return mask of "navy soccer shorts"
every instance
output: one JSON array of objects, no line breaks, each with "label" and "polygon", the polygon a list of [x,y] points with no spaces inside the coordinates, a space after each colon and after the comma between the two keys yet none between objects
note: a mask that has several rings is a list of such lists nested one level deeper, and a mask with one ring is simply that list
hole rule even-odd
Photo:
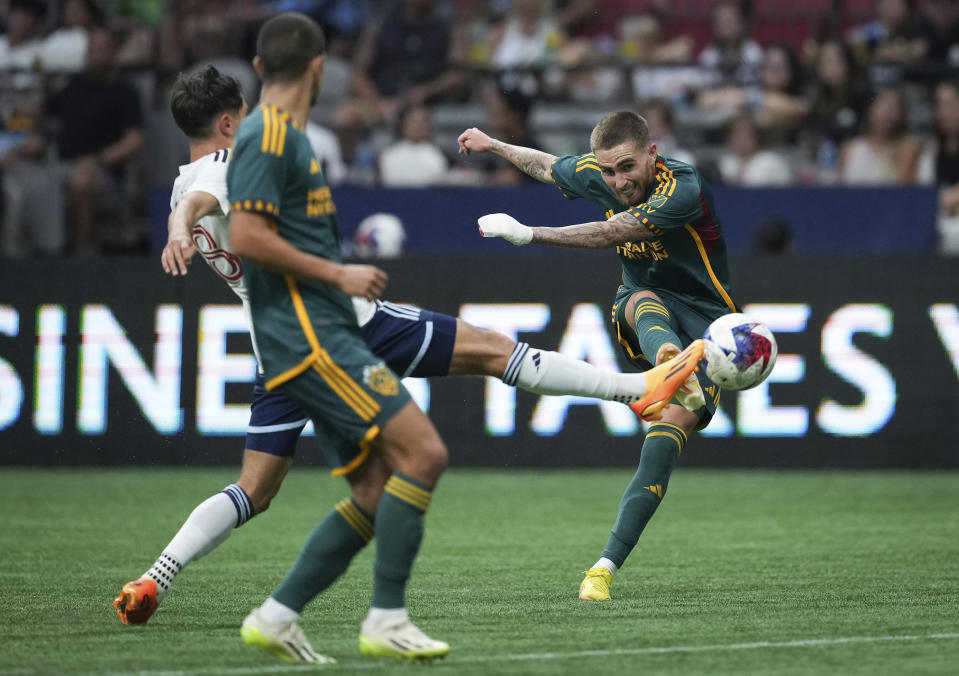
[{"label": "navy soccer shorts", "polygon": [[[420,309],[411,306],[377,301],[377,309],[374,315],[362,329],[367,344],[374,354],[384,360],[393,372],[402,377],[423,377],[444,376],[448,374],[456,337],[456,319],[451,316]],[[304,410],[280,389],[266,391],[262,375],[258,374],[253,389],[250,420],[247,430],[246,448],[291,458],[294,454],[296,442],[309,419]]]}]

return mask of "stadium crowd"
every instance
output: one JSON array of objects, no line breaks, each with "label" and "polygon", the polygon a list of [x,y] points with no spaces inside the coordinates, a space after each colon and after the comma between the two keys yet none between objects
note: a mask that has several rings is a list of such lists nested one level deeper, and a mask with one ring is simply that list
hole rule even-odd
[{"label": "stadium crowd", "polygon": [[740,0],[13,0],[0,0],[0,165],[2,175],[0,254],[6,257],[139,251],[148,247],[151,216],[165,221],[170,185],[188,150],[170,116],[167,93],[175,74],[209,63],[238,79],[251,106],[259,94],[251,62],[257,28],[276,11],[299,10],[318,19],[330,39],[323,92],[313,110],[308,135],[332,186],[513,185],[530,179],[495,157],[466,163],[456,155],[456,135],[468,126],[479,125],[498,138],[558,154],[582,151],[590,127],[607,111],[632,108],[646,115],[660,151],[696,165],[714,183],[739,186],[920,184],[940,186],[941,227],[958,229],[959,186],[959,0]]}]

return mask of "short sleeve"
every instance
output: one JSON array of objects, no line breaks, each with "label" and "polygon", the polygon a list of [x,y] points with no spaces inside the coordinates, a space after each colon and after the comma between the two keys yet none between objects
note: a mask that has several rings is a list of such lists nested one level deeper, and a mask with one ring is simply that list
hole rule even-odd
[{"label": "short sleeve", "polygon": [[230,202],[228,198],[227,179],[227,171],[228,167],[225,155],[229,152],[223,149],[207,157],[207,161],[197,175],[195,180],[186,194],[194,192],[206,192],[216,199],[224,216],[230,212]]},{"label": "short sleeve", "polygon": [[641,204],[631,207],[627,210],[643,223],[663,230],[680,227],[702,216],[703,211],[698,182],[692,177],[676,177],[670,172],[665,172],[657,176],[662,177],[653,193]]},{"label": "short sleeve", "polygon": [[279,215],[279,207],[286,175],[287,160],[284,156],[262,150],[259,138],[247,137],[242,140],[238,140],[232,151],[227,174],[227,183],[230,207],[234,211],[260,212],[275,216]]},{"label": "short sleeve", "polygon": [[584,182],[577,175],[577,166],[585,156],[571,155],[566,155],[555,160],[551,167],[551,175],[555,183],[566,199],[574,199],[586,197]]}]

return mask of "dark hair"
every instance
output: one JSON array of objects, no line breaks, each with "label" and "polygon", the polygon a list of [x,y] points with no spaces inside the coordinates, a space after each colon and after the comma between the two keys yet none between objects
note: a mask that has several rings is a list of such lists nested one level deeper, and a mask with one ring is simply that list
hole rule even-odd
[{"label": "dark hair", "polygon": [[222,113],[237,113],[243,107],[243,98],[239,84],[236,79],[220,73],[214,66],[208,65],[189,75],[179,74],[172,88],[170,96],[170,106],[176,125],[191,139],[203,139],[213,134],[213,124]]},{"label": "dark hair", "polygon": [[621,111],[607,115],[593,129],[590,136],[590,142],[591,150],[609,149],[627,142],[632,143],[639,149],[645,148],[650,142],[648,125],[643,117],[631,111]]},{"label": "dark hair", "polygon": [[322,31],[315,21],[308,16],[298,12],[286,12],[277,15],[266,21],[260,29],[257,36],[257,54],[262,66],[262,78],[264,82],[289,82],[297,79],[305,73],[311,60],[325,52],[325,39]]}]

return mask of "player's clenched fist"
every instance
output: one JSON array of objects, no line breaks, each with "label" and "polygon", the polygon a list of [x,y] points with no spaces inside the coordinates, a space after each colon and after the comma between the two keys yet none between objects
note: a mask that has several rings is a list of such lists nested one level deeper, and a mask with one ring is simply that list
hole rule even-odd
[{"label": "player's clenched fist", "polygon": [[386,283],[388,278],[386,273],[377,267],[371,265],[343,264],[337,285],[339,289],[348,295],[365,297],[370,300],[380,297],[385,289]]},{"label": "player's clenched fist", "polygon": [[458,137],[459,153],[467,155],[472,151],[481,152],[491,151],[491,137],[477,128],[473,127],[465,131]]},{"label": "player's clenched fist", "polygon": [[480,232],[483,237],[500,237],[515,245],[526,245],[532,240],[532,229],[520,223],[508,214],[500,213],[484,215],[477,220]]}]

